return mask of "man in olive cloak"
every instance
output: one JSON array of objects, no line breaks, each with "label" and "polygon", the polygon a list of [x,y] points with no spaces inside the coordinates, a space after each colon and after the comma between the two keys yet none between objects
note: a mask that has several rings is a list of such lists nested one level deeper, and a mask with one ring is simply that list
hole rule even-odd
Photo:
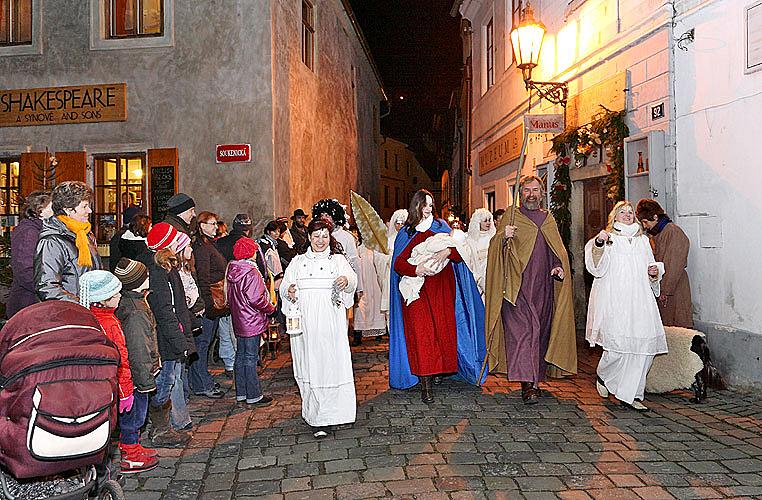
[{"label": "man in olive cloak", "polygon": [[515,225],[511,226],[509,213],[503,217],[489,247],[485,293],[486,321],[485,328],[488,341],[490,371],[494,373],[506,373],[509,380],[522,382],[522,398],[526,404],[536,403],[539,395],[539,382],[544,380],[546,375],[558,377],[577,373],[577,353],[569,259],[553,216],[539,206],[544,196],[542,181],[535,176],[527,176],[519,184],[521,205],[515,214]]}]

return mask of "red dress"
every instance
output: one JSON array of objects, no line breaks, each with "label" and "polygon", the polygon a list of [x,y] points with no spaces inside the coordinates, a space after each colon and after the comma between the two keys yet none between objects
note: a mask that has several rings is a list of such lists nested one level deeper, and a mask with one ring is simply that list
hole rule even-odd
[{"label": "red dress", "polygon": [[[457,334],[455,318],[455,301],[456,285],[452,264],[448,263],[445,268],[436,275],[426,277],[418,298],[408,306],[403,301],[402,312],[406,344],[411,373],[418,376],[425,376],[457,372]],[[399,275],[415,277],[416,266],[408,263],[408,259],[411,255],[413,248],[435,234],[430,230],[416,234],[397,258],[394,264],[394,269]],[[462,260],[456,249],[451,248],[450,261],[458,262]]]}]

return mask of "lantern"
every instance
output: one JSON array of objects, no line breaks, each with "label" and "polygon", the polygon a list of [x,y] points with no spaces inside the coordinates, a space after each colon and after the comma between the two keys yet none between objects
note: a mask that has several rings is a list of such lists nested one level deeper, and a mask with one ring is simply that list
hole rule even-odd
[{"label": "lantern", "polygon": [[288,308],[288,312],[286,314],[286,333],[291,336],[300,336],[303,332],[301,325],[301,312],[298,306],[298,304],[294,304],[292,307]]}]

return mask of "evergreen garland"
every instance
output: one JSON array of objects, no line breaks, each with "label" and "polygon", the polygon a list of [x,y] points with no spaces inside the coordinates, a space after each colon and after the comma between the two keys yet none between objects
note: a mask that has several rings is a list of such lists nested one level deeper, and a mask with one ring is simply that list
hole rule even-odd
[{"label": "evergreen garland", "polygon": [[562,238],[568,249],[571,236],[571,212],[569,208],[572,187],[569,171],[573,156],[575,162],[583,162],[597,145],[603,145],[610,161],[608,168],[609,173],[606,179],[607,197],[614,202],[624,199],[624,156],[623,141],[630,133],[625,121],[626,111],[613,112],[602,106],[603,113],[589,124],[576,128],[569,128],[553,138],[552,152],[556,154],[554,179],[550,195],[550,209],[558,225]]}]

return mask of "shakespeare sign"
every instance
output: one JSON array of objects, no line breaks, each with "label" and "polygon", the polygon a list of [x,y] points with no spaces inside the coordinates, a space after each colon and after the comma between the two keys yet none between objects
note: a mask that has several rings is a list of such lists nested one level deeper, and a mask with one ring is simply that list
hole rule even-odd
[{"label": "shakespeare sign", "polygon": [[479,167],[478,169],[479,175],[483,175],[519,157],[520,155],[523,137],[523,126],[519,125],[489,145],[478,153]]},{"label": "shakespeare sign", "polygon": [[52,125],[75,123],[86,123],[116,121],[123,121],[127,120],[126,103],[126,83],[105,84],[27,89],[0,90],[0,127],[19,126]]}]

